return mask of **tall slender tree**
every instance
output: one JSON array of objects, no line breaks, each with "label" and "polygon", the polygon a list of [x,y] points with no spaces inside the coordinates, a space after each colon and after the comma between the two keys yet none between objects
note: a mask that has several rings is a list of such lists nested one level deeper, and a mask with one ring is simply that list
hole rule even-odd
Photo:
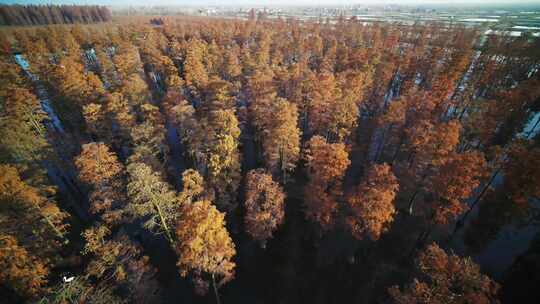
[{"label": "tall slender tree", "polygon": [[392,223],[396,212],[394,202],[399,186],[398,181],[392,172],[390,166],[383,164],[381,165],[373,165],[368,171],[362,182],[355,190],[353,194],[348,196],[347,202],[351,210],[351,215],[347,217],[346,221],[356,239],[361,239],[368,238],[375,241],[379,239],[382,233],[388,230],[388,225]]},{"label": "tall slender tree", "polygon": [[345,145],[338,143],[333,144],[327,143],[325,139],[319,136],[314,136],[307,144],[305,155],[307,163],[309,182],[305,188],[305,208],[306,217],[319,223],[324,230],[330,229],[333,225],[335,220],[334,216],[338,208],[338,204],[337,200],[342,196],[342,180],[346,170],[350,163]]},{"label": "tall slender tree", "polygon": [[245,206],[246,210],[245,221],[247,232],[256,240],[260,242],[262,247],[265,248],[267,240],[283,221],[285,216],[284,205],[285,195],[283,189],[273,180],[271,175],[265,173],[264,169],[257,169],[248,172],[246,178],[246,197]]},{"label": "tall slender tree", "polygon": [[147,217],[145,223],[145,227],[159,233],[165,233],[167,239],[171,244],[175,244],[175,239],[173,234],[174,224],[179,214],[179,209],[180,205],[176,194],[167,183],[163,181],[160,175],[152,170],[149,166],[143,163],[133,163],[127,166],[127,170],[129,177],[127,186],[127,190],[130,201],[127,208],[132,215],[139,217]]},{"label": "tall slender tree", "polygon": [[[211,278],[216,298],[219,304],[218,287],[233,279],[234,275],[235,264],[232,260],[236,253],[234,244],[226,228],[224,219],[225,215],[217,210],[209,201],[200,201],[188,205],[184,205],[183,209],[176,225],[176,237],[178,241],[176,248],[179,258],[177,264],[181,275],[185,276],[190,272],[194,273],[196,276],[209,275]],[[216,284],[216,279],[219,280]]]}]

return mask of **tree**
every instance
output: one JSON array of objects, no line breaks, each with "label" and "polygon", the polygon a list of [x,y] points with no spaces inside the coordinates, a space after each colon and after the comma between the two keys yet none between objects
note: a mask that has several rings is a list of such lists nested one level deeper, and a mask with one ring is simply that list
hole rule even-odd
[{"label": "tree", "polygon": [[46,113],[42,110],[40,102],[35,95],[25,88],[17,86],[7,87],[5,94],[5,99],[1,100],[4,104],[0,109],[0,142],[1,160],[27,165],[38,163],[47,158],[50,146],[47,140],[47,132],[43,123],[47,118]]},{"label": "tree", "polygon": [[283,222],[285,213],[284,208],[285,193],[280,185],[276,182],[272,180],[272,176],[266,173],[264,169],[259,169],[248,171],[246,179],[246,198],[245,203],[246,213],[245,218],[246,230],[251,237],[260,242],[262,247],[265,248],[267,239],[271,238],[273,233]]},{"label": "tree", "polygon": [[274,174],[280,174],[283,182],[286,183],[287,179],[287,174],[295,170],[297,161],[300,157],[300,130],[298,127],[298,112],[295,105],[282,98],[275,98],[267,103],[255,108],[259,122],[259,131],[262,135],[262,145],[265,162],[269,170]]},{"label": "tree", "polygon": [[283,99],[279,99],[276,103],[273,104],[275,116],[268,129],[268,135],[263,145],[266,162],[270,170],[274,172],[281,171],[282,181],[286,184],[287,178],[287,174],[295,170],[300,154],[300,140],[301,134],[298,125],[298,113],[295,105]]},{"label": "tree", "polygon": [[330,140],[340,142],[349,137],[357,125],[357,121],[359,114],[358,106],[354,95],[347,95],[340,98],[331,103],[329,108],[330,114],[330,119],[328,123],[328,136]]},{"label": "tree", "polygon": [[70,57],[67,57],[62,59],[53,71],[52,79],[56,89],[59,94],[64,97],[80,106],[96,100],[101,95],[105,93],[102,82],[91,72],[84,72],[84,66],[75,59]]},{"label": "tree", "polygon": [[106,112],[109,120],[111,121],[111,125],[116,124],[117,126],[113,136],[113,143],[117,146],[119,151],[125,150],[131,143],[131,138],[130,134],[132,129],[136,124],[136,114],[132,107],[129,104],[127,99],[120,93],[112,93],[105,96]]},{"label": "tree", "polygon": [[263,67],[268,65],[270,57],[270,47],[272,39],[271,32],[266,30],[262,30],[255,34],[256,46],[257,44],[256,50],[254,50],[254,54],[255,63],[256,67]]},{"label": "tree", "polygon": [[310,101],[309,108],[309,128],[312,133],[326,137],[327,137],[330,131],[329,129],[332,114],[331,105],[336,102],[337,99],[341,97],[341,92],[338,87],[333,73],[325,71],[318,75],[316,80],[317,84],[314,88],[309,97]]},{"label": "tree", "polygon": [[288,71],[279,75],[280,77],[280,89],[287,100],[297,105],[300,118],[300,127],[303,133],[309,133],[310,111],[313,95],[313,91],[315,90],[318,83],[314,72],[304,66],[295,65],[290,67]]},{"label": "tree", "polygon": [[285,99],[270,95],[269,97],[256,100],[250,107],[254,119],[254,123],[260,135],[262,143],[262,148],[266,165],[270,172],[274,174],[280,174],[284,183],[286,183],[287,173],[294,171],[297,162],[300,156],[300,131],[298,127],[298,114],[296,106]]},{"label": "tree", "polygon": [[391,297],[395,303],[467,303],[498,303],[497,294],[498,284],[480,272],[480,268],[469,258],[461,258],[453,254],[449,255],[435,244],[427,246],[425,251],[420,254],[417,263],[420,279],[415,279],[413,283],[401,290],[396,286],[389,289]]},{"label": "tree", "polygon": [[86,183],[100,186],[105,182],[112,180],[117,179],[121,176],[123,170],[123,166],[118,160],[114,152],[110,152],[108,147],[102,143],[94,143],[96,142],[82,145],[82,150],[75,163],[79,170],[79,178]]},{"label": "tree", "polygon": [[236,193],[241,177],[240,173],[241,165],[240,161],[239,142],[240,130],[238,126],[238,121],[232,110],[219,110],[211,112],[210,117],[208,122],[202,122],[203,127],[208,123],[210,130],[205,130],[208,134],[208,140],[205,145],[206,165],[208,172],[207,181],[209,186],[215,190],[216,194],[216,203],[225,210],[233,210],[236,206]]},{"label": "tree", "polygon": [[117,52],[113,57],[113,62],[118,74],[119,80],[122,82],[127,80],[130,76],[135,74],[142,70],[142,65],[140,60],[140,56],[138,50],[134,46],[127,42],[123,41],[118,47]]},{"label": "tree", "polygon": [[27,184],[21,177],[17,169],[10,165],[0,165],[0,201],[3,205],[0,214],[0,230],[4,233],[8,233],[16,237],[19,243],[32,249],[32,253],[54,261],[60,245],[66,241],[65,237],[67,226],[65,221],[69,215],[61,211],[53,200],[48,197],[53,189],[44,188],[40,189]]},{"label": "tree", "polygon": [[[184,205],[183,209],[176,225],[176,236],[178,243],[176,247],[176,251],[179,257],[177,264],[181,275],[184,276],[191,272],[198,276],[208,273],[211,277],[216,298],[219,303],[219,297],[216,288],[233,279],[235,264],[232,260],[236,253],[234,244],[226,228],[224,219],[225,215],[217,210],[209,201],[199,201],[189,205]],[[221,279],[216,285],[216,277]]]},{"label": "tree", "polygon": [[[535,221],[537,217],[537,211],[532,202],[537,198],[539,193],[539,174],[534,169],[540,158],[540,150],[533,141],[515,140],[506,150],[500,166],[492,175],[490,181],[484,186],[483,190],[476,198],[472,206],[479,202],[478,213],[467,227],[464,239],[470,250],[478,252],[486,247],[490,241],[497,237],[503,226],[521,221]],[[497,185],[493,182],[501,172],[503,176],[502,184]],[[467,211],[462,220],[471,213]]]},{"label": "tree", "polygon": [[24,248],[20,246],[15,238],[8,235],[0,234],[0,266],[2,270],[0,273],[0,282],[4,285],[12,289],[20,295],[30,298],[34,298],[43,292],[43,288],[47,281],[46,278],[50,270],[37,258],[33,256]]},{"label": "tree", "polygon": [[111,57],[109,53],[98,47],[99,48],[95,48],[97,61],[99,62],[98,72],[102,79],[103,79],[103,83],[107,86],[107,85],[111,88],[115,88],[119,82],[115,67]]},{"label": "tree", "polygon": [[446,161],[437,169],[437,173],[427,181],[426,191],[434,193],[434,205],[431,209],[434,214],[434,219],[437,224],[446,224],[453,220],[463,212],[468,206],[463,202],[472,195],[474,190],[480,185],[480,181],[485,177],[487,166],[483,154],[477,151],[471,151],[462,153],[451,153]]},{"label": "tree", "polygon": [[540,163],[540,148],[530,141],[517,141],[508,148],[508,159],[503,166],[503,170],[505,177],[504,186],[512,201],[518,206],[522,208],[527,208],[527,204],[530,198],[540,198],[540,174],[538,170],[534,170]]},{"label": "tree", "polygon": [[248,74],[246,86],[246,90],[247,96],[251,102],[255,102],[260,99],[267,97],[273,94],[276,90],[274,80],[274,72],[269,68],[255,70],[252,74]]},{"label": "tree", "polygon": [[165,126],[160,123],[154,123],[149,120],[147,120],[142,123],[135,126],[131,131],[131,135],[133,146],[133,153],[128,160],[131,162],[142,162],[152,167],[153,170],[157,172],[164,172],[165,168],[164,163],[166,162],[168,153],[168,147],[166,141]]},{"label": "tree", "polygon": [[362,69],[358,70],[354,69],[350,69],[339,74],[338,79],[345,99],[352,99],[359,107],[364,100],[365,96],[370,88],[373,82],[372,71],[368,69]]},{"label": "tree", "polygon": [[111,232],[104,226],[97,226],[86,230],[83,235],[87,242],[83,250],[83,254],[92,257],[86,268],[84,277],[97,282],[96,286],[105,289],[112,289],[123,295],[135,303],[150,303],[157,300],[157,281],[154,279],[156,271],[150,264],[148,256],[143,255],[141,246],[137,243],[133,241],[125,234],[122,231],[113,238],[108,238]]},{"label": "tree", "polygon": [[187,43],[183,72],[186,85],[193,97],[200,97],[201,90],[205,88],[208,82],[209,76],[203,61],[204,56],[207,51],[207,45],[202,41],[193,37]]},{"label": "tree", "polygon": [[230,110],[235,108],[236,101],[233,95],[233,86],[230,82],[223,80],[218,77],[212,77],[209,81],[207,85],[202,93],[204,93],[203,98],[201,105],[196,109],[203,115],[211,111],[220,110]]},{"label": "tree", "polygon": [[327,71],[324,71],[318,75],[317,84],[309,94],[309,126],[312,133],[322,136],[333,142],[344,140],[351,132],[356,125],[359,111],[355,96],[351,94],[344,96],[333,74]]},{"label": "tree", "polygon": [[140,217],[149,216],[144,226],[152,230],[165,233],[168,241],[173,245],[175,242],[172,232],[178,213],[179,204],[176,193],[172,191],[169,185],[163,181],[160,175],[152,170],[149,166],[143,163],[131,163],[127,168],[129,178],[127,186],[127,192],[130,199],[128,206],[129,212],[135,216]]},{"label": "tree", "polygon": [[97,143],[93,142],[82,146],[82,150],[79,156],[75,159],[75,164],[79,172],[79,179],[83,182],[91,186],[92,189],[89,197],[91,205],[90,210],[93,214],[98,214],[109,224],[113,224],[121,219],[121,209],[126,205],[125,186],[125,168],[118,160],[116,154],[110,150],[104,143]]},{"label": "tree", "polygon": [[[7,60],[0,63],[0,97],[5,98],[11,94],[7,94],[7,90],[11,87],[24,87],[25,81],[22,75],[23,71],[21,67],[17,64],[13,62]],[[11,49],[9,52],[11,53]]]},{"label": "tree", "polygon": [[180,89],[183,85],[184,83],[182,79],[181,79],[179,75],[178,70],[174,64],[174,63],[169,57],[165,56],[160,56],[161,63],[163,67],[162,69],[163,69],[162,73],[164,74],[165,78],[165,85],[167,89]]},{"label": "tree", "polygon": [[150,101],[150,93],[147,85],[145,81],[141,77],[138,73],[134,73],[129,76],[121,85],[120,92],[127,101],[130,106],[137,109],[144,104]]},{"label": "tree", "polygon": [[195,108],[188,102],[180,91],[176,90],[168,90],[163,100],[163,105],[167,118],[173,123],[175,127],[181,129],[183,123],[185,125],[185,121],[189,119],[193,120],[195,113]]},{"label": "tree", "polygon": [[88,131],[94,138],[98,138],[102,140],[111,140],[107,136],[111,134],[110,126],[110,122],[106,120],[105,112],[101,104],[93,103],[88,104],[83,106],[83,115]]},{"label": "tree", "polygon": [[187,169],[182,174],[182,183],[183,187],[182,191],[179,196],[180,200],[183,204],[190,204],[205,192],[205,183],[203,178],[196,170],[192,169]]},{"label": "tree", "polygon": [[420,169],[432,166],[436,166],[444,162],[446,158],[456,147],[459,142],[459,138],[461,127],[460,123],[454,119],[450,121],[438,124],[434,124],[428,121],[423,121],[413,127],[407,131],[409,137],[412,150],[415,155],[414,164]]},{"label": "tree", "polygon": [[240,60],[239,59],[239,49],[235,44],[235,47],[225,50],[224,61],[225,61],[224,66],[222,73],[222,77],[227,80],[230,81],[236,80],[242,73]]},{"label": "tree", "polygon": [[333,226],[334,220],[334,215],[338,207],[337,199],[342,195],[342,180],[346,170],[350,163],[346,149],[344,144],[339,143],[329,144],[321,136],[314,136],[307,144],[305,155],[307,163],[306,167],[309,179],[309,182],[305,190],[305,197],[306,217],[319,223],[323,229],[327,230]]},{"label": "tree", "polygon": [[50,79],[49,84],[51,91],[55,93],[53,99],[56,111],[59,115],[62,121],[72,129],[79,131],[83,130],[84,123],[83,114],[83,106],[92,102],[99,100],[105,93],[102,82],[91,72],[85,72],[83,64],[79,62],[78,57],[66,57],[61,59],[58,65],[54,66],[53,70],[48,76]]},{"label": "tree", "polygon": [[0,12],[8,18],[0,20],[2,25],[16,25],[20,26],[29,25],[63,24],[84,23],[105,22],[111,20],[111,14],[109,8],[102,6],[82,6],[60,5],[18,5],[14,6],[2,5],[0,8]]},{"label": "tree", "polygon": [[348,216],[346,221],[354,237],[360,240],[366,237],[374,241],[379,239],[381,235],[388,229],[388,225],[393,222],[395,211],[394,201],[399,187],[398,181],[387,164],[373,165],[367,172],[362,183],[357,188],[354,193],[347,198],[347,202],[351,210],[352,215]]},{"label": "tree", "polygon": [[405,170],[407,178],[405,179],[404,188],[414,189],[410,197],[408,205],[409,214],[413,214],[415,200],[418,195],[425,186],[426,181],[436,172],[439,167],[446,163],[459,142],[459,137],[461,126],[457,121],[453,120],[438,124],[433,124],[427,120],[421,120],[417,124],[406,131],[410,147],[409,157],[404,161],[407,166]]},{"label": "tree", "polygon": [[489,98],[480,99],[469,107],[463,110],[467,112],[465,118],[465,122],[468,127],[469,133],[469,140],[476,143],[479,147],[488,147],[494,145],[504,145],[510,142],[519,132],[523,130],[533,114],[537,105],[535,105],[540,95],[538,76],[522,82],[511,89],[502,89]]},{"label": "tree", "polygon": [[85,302],[95,304],[119,304],[126,303],[121,298],[114,294],[113,289],[109,287],[96,286],[92,284],[86,279],[82,277],[78,277],[67,284],[63,282],[56,285],[51,293],[41,299],[39,303],[48,304],[80,303]]}]

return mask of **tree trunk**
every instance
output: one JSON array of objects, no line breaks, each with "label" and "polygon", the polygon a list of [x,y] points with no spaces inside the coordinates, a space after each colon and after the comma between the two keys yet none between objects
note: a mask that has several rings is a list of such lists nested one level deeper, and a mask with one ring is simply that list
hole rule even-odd
[{"label": "tree trunk", "polygon": [[417,187],[417,188],[411,197],[408,204],[408,214],[411,215],[413,214],[414,202],[415,199],[420,190],[420,187]]},{"label": "tree trunk", "polygon": [[408,208],[409,215],[412,215],[413,211],[414,203],[414,201],[416,197],[420,191],[424,180],[426,179],[428,175],[428,171],[430,170],[431,166],[430,164],[428,167],[429,168],[426,168],[422,176],[420,182],[419,180],[418,185],[415,190],[409,201]]},{"label": "tree trunk", "polygon": [[[486,185],[485,185],[480,193],[470,206],[466,213],[464,214],[462,218],[457,221],[454,229],[448,239],[449,242],[454,238],[458,231],[462,229],[468,216],[485,194],[496,178],[502,169],[501,165],[492,175],[490,179]],[[533,127],[527,134],[526,139],[530,139],[531,135],[533,135],[535,130],[540,123],[540,118],[538,118]],[[506,156],[503,160],[503,163],[506,159]]]},{"label": "tree trunk", "polygon": [[54,232],[58,238],[62,240],[62,243],[67,244],[68,242],[68,241],[64,235],[52,222],[49,218],[41,213],[41,211],[40,207],[36,204],[34,204],[34,206],[38,211],[43,218],[44,218],[46,222]]},{"label": "tree trunk", "polygon": [[462,120],[464,116],[464,115],[468,109],[469,105],[469,103],[467,103],[463,108],[461,112],[458,117],[458,121],[461,122],[462,122]]},{"label": "tree trunk", "polygon": [[153,204],[157,211],[159,216],[162,227],[165,231],[167,238],[168,239],[170,243],[174,245],[174,239],[173,239],[167,224],[166,223],[166,222],[161,209],[158,204],[153,203]]},{"label": "tree trunk", "polygon": [[280,147],[279,150],[279,155],[280,169],[282,177],[282,181],[285,186],[287,182],[287,176],[285,159],[282,147]]},{"label": "tree trunk", "polygon": [[467,218],[471,212],[482,198],[490,187],[493,182],[500,172],[502,168],[500,166],[494,173],[491,177],[487,184],[485,185],[480,193],[473,202],[470,206],[470,207],[462,217],[462,218],[457,221],[455,227],[448,240],[449,241],[451,241],[458,231],[464,227],[465,222]]},{"label": "tree trunk", "polygon": [[382,135],[381,143],[377,149],[374,161],[377,162],[382,154],[383,154],[387,139],[390,136],[386,133],[390,134],[392,129],[393,125],[391,122],[388,127],[389,128],[385,128]]},{"label": "tree trunk", "polygon": [[218,291],[215,280],[215,276],[212,272],[212,282],[214,293],[216,298],[216,302],[217,304],[221,304],[219,296]]},{"label": "tree trunk", "polygon": [[405,136],[401,136],[401,139],[399,144],[395,151],[393,156],[390,162],[391,167],[397,158],[401,149],[402,145],[403,145]]}]

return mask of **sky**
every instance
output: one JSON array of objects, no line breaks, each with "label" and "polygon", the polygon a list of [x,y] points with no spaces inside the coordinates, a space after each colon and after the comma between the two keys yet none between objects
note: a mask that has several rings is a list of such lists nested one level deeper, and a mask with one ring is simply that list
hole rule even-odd
[{"label": "sky", "polygon": [[57,1],[49,0],[0,0],[1,4],[89,4],[112,5],[188,5],[269,5],[277,6],[296,5],[336,5],[359,4],[387,4],[391,3],[396,4],[410,5],[429,4],[456,4],[454,5],[465,4],[473,5],[482,4],[540,4],[540,0],[446,0],[175,0],[82,0],[61,0]]}]

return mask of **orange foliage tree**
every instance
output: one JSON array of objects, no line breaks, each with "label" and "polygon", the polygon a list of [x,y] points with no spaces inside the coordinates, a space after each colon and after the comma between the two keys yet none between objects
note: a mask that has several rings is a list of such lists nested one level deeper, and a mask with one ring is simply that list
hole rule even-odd
[{"label": "orange foliage tree", "polygon": [[79,172],[79,179],[88,185],[92,188],[89,199],[91,204],[90,211],[95,214],[99,214],[107,223],[111,224],[120,219],[121,213],[120,209],[126,204],[125,189],[125,168],[119,161],[115,153],[110,150],[104,143],[97,143],[93,142],[82,146],[82,151],[76,159],[75,164]]},{"label": "orange foliage tree", "polygon": [[480,185],[480,181],[486,176],[486,170],[487,166],[483,153],[476,151],[469,151],[471,152],[457,153],[453,152],[443,164],[439,166],[436,173],[427,181],[426,191],[433,193],[434,206],[432,207],[434,214],[435,223],[446,224],[464,212],[468,207],[463,201],[470,197],[475,189]]},{"label": "orange foliage tree", "polygon": [[0,201],[3,205],[0,211],[0,231],[15,236],[20,244],[32,249],[32,253],[41,256],[46,257],[53,261],[61,243],[66,241],[65,237],[67,225],[64,221],[68,218],[68,214],[60,210],[54,201],[48,197],[47,189],[40,189],[27,184],[25,180],[22,180],[18,170],[14,167],[10,165],[0,165]]},{"label": "orange foliage tree", "polygon": [[37,258],[33,256],[24,248],[20,246],[14,237],[7,235],[0,234],[0,266],[2,270],[0,273],[0,283],[1,283],[21,295],[32,299],[42,293],[47,281],[46,277],[50,270]]},{"label": "orange foliage tree", "polygon": [[[211,276],[215,294],[217,299],[219,299],[217,289],[221,285],[233,279],[235,264],[232,260],[236,253],[234,244],[225,226],[225,214],[220,212],[208,201],[199,201],[192,204],[184,205],[176,226],[176,236],[178,243],[176,247],[176,251],[179,257],[177,264],[181,275],[186,276],[190,271],[197,277],[201,278],[205,274]],[[217,284],[216,277],[220,280]]]},{"label": "orange foliage tree", "polygon": [[319,223],[324,230],[328,229],[332,227],[334,223],[334,215],[337,210],[338,205],[337,200],[342,196],[342,180],[346,170],[350,163],[346,149],[344,144],[338,143],[331,144],[327,143],[325,139],[319,136],[314,136],[307,144],[305,152],[305,156],[307,163],[309,182],[305,189],[305,197],[306,217]]},{"label": "orange foliage tree", "polygon": [[298,114],[296,106],[285,99],[271,95],[266,98],[262,98],[255,101],[250,107],[259,136],[262,143],[262,148],[267,168],[274,174],[280,174],[284,183],[288,173],[294,170],[300,155],[300,131],[298,127]]},{"label": "orange foliage tree", "polygon": [[86,267],[85,278],[93,280],[98,288],[118,290],[119,293],[127,291],[126,297],[135,303],[147,303],[157,300],[158,285],[155,279],[155,270],[150,264],[148,256],[143,255],[141,246],[131,240],[128,236],[121,232],[111,239],[110,237],[111,231],[105,226],[96,226],[84,231],[83,237],[87,240],[82,253],[92,258]]},{"label": "orange foliage tree", "polygon": [[425,251],[421,253],[416,264],[421,275],[419,279],[415,279],[413,283],[400,290],[396,285],[388,290],[394,303],[404,304],[417,303],[498,303],[497,296],[498,284],[480,272],[480,268],[469,258],[462,258],[453,254],[449,255],[435,244],[427,246]]},{"label": "orange foliage tree", "polygon": [[390,166],[383,164],[381,165],[373,165],[368,171],[363,181],[355,190],[353,194],[348,196],[347,201],[351,211],[352,215],[348,216],[346,221],[353,235],[357,239],[362,239],[366,237],[372,240],[378,240],[382,234],[387,230],[388,226],[393,220],[395,212],[394,200],[396,196],[399,186],[398,182],[392,171]]},{"label": "orange foliage tree", "polygon": [[266,173],[264,169],[258,169],[247,172],[246,183],[246,197],[245,206],[246,210],[245,221],[247,232],[256,240],[260,242],[263,249],[266,245],[266,240],[272,236],[272,234],[283,221],[285,213],[284,206],[285,193],[278,183],[272,180],[272,176]]}]

